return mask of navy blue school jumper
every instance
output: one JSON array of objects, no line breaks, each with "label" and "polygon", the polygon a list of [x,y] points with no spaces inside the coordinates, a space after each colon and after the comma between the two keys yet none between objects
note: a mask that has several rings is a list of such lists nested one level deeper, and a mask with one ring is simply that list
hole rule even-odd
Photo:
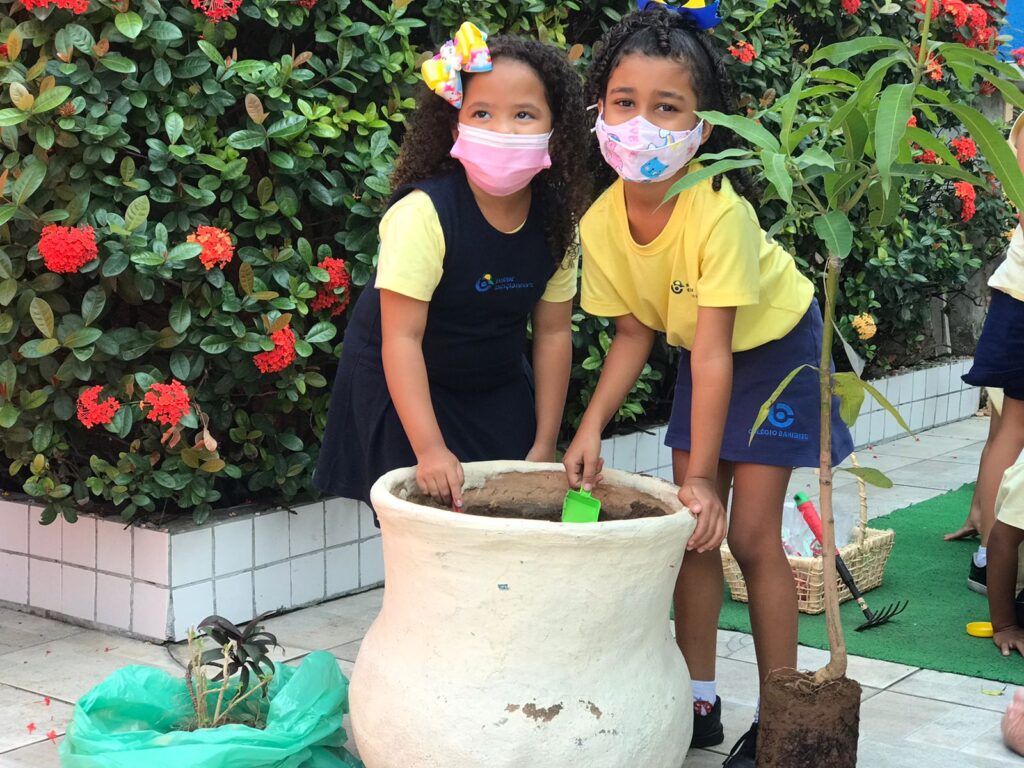
[{"label": "navy blue school jumper", "polygon": [[[478,206],[461,168],[454,173],[420,182],[396,191],[392,204],[416,188],[429,196],[438,215],[445,245],[442,275],[430,301],[422,347],[433,408],[446,446],[461,462],[524,458],[534,443],[536,428],[532,372],[525,357],[528,318],[557,268],[546,241],[544,213],[535,194],[526,222],[516,233],[501,233],[488,223]],[[314,482],[325,493],[369,502],[371,484],[388,471],[417,463],[387,388],[382,362],[380,293],[370,285],[360,295],[346,330]]]}]

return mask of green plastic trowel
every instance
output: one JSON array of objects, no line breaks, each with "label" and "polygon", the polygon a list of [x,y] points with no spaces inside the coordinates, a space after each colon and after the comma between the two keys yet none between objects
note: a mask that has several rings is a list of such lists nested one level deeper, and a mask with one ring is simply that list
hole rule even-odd
[{"label": "green plastic trowel", "polygon": [[592,523],[598,521],[601,504],[600,500],[593,497],[589,491],[582,489],[578,491],[574,490],[568,490],[563,506],[562,515],[562,522],[575,523]]}]

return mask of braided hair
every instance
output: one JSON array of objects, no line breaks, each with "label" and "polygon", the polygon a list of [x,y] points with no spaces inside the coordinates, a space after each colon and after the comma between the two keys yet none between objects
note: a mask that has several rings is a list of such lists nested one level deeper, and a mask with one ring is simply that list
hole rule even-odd
[{"label": "braided hair", "polygon": [[[557,264],[568,263],[578,255],[577,223],[591,202],[592,174],[587,172],[591,157],[582,82],[565,55],[553,46],[514,36],[496,35],[488,38],[488,45],[493,61],[503,57],[524,63],[532,69],[543,84],[548,105],[552,113],[552,135],[549,146],[553,166],[540,172],[530,184],[544,213],[547,243]],[[392,190],[456,170],[462,166],[450,154],[453,144],[453,133],[458,123],[458,111],[423,85],[408,131],[405,135],[391,180]],[[474,74],[463,73],[463,87],[467,91]]]},{"label": "braided hair", "polygon": [[[670,57],[686,67],[692,79],[700,110],[734,114],[738,112],[736,90],[723,58],[710,33],[699,31],[688,16],[659,8],[651,8],[625,17],[605,34],[588,70],[586,87],[588,104],[604,99],[611,74],[626,55],[637,54],[653,57]],[[727,149],[740,147],[739,138],[731,131],[721,128],[713,131],[696,155],[719,153]],[[754,205],[759,204],[759,197],[751,176],[745,169],[727,171],[732,187]],[[597,177],[602,186],[608,186],[617,176],[607,164],[600,162]],[[713,190],[721,190],[721,175],[713,178]]]}]

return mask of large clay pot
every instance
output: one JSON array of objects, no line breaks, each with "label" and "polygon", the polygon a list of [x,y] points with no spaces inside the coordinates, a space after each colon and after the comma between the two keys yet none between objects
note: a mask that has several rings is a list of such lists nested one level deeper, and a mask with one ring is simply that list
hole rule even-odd
[{"label": "large clay pot", "polygon": [[[606,470],[600,492],[605,508],[652,516],[579,524],[456,513],[418,503],[413,470],[398,470],[381,477],[370,494],[381,523],[385,564],[385,591],[382,609],[361,645],[350,687],[352,726],[361,759],[371,768],[679,768],[688,750],[692,729],[691,687],[687,669],[671,635],[668,614],[674,584],[695,520],[678,501],[674,485],[652,478]],[[561,466],[508,462],[466,464],[466,507],[494,515],[513,507],[536,519],[543,509],[559,511],[567,489]]]}]

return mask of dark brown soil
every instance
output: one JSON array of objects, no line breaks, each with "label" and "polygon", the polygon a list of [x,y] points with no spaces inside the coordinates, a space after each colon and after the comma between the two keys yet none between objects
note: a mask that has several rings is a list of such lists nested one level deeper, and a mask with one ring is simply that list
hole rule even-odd
[{"label": "dark brown soil", "polygon": [[815,683],[812,675],[792,670],[782,670],[771,673],[763,686],[757,749],[756,768],[856,768],[861,687],[857,682],[846,678],[820,685]]},{"label": "dark brown soil", "polygon": [[[565,474],[560,472],[543,472],[521,473],[512,472],[491,478],[483,487],[467,490],[464,495],[463,513],[480,516],[560,522],[563,504],[568,488]],[[602,502],[599,521],[635,519],[673,514],[673,509],[663,501],[638,491],[603,484],[592,494]],[[437,508],[442,507],[427,496],[415,491],[407,498],[414,503]]]}]

